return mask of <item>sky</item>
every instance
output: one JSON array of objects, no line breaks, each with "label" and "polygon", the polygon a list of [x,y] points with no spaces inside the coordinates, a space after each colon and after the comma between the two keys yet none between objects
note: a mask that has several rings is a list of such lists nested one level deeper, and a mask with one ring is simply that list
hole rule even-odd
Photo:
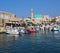
[{"label": "sky", "polygon": [[0,0],[0,11],[7,12],[14,14],[18,17],[29,17],[31,12],[31,8],[35,9],[34,10],[34,14],[37,15],[35,14],[45,15],[49,15],[51,17],[55,17],[60,15],[60,0]]}]

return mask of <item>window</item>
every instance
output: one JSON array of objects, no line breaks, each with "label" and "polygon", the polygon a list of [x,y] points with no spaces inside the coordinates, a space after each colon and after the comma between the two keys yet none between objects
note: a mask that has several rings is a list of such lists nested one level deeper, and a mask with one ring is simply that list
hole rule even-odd
[{"label": "window", "polygon": [[10,16],[3,14],[2,15],[1,13],[0,18],[9,19],[10,19]]},{"label": "window", "polygon": [[2,13],[0,16],[2,19],[4,17]]}]

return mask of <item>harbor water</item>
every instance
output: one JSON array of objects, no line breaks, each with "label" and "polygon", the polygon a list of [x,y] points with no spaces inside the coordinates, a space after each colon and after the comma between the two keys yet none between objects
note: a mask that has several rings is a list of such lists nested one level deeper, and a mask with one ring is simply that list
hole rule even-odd
[{"label": "harbor water", "polygon": [[56,31],[54,32],[41,32],[29,34],[25,34],[15,35],[4,34],[0,34],[0,53],[60,53],[60,32]]}]

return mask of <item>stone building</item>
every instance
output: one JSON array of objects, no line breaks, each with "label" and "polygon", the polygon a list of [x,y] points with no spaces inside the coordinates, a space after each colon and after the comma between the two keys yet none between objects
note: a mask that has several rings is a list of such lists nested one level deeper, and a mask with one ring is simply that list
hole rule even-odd
[{"label": "stone building", "polygon": [[0,12],[0,25],[5,26],[5,23],[11,22],[15,22],[13,21],[17,22],[16,21],[24,20],[21,18],[16,18],[16,15],[11,13],[5,12]]}]

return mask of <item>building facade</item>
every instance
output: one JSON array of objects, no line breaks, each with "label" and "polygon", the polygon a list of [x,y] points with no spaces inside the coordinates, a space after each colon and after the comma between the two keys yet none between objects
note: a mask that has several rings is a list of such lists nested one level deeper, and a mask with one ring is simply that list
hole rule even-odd
[{"label": "building facade", "polygon": [[[39,17],[39,18],[37,17],[36,19],[34,13],[33,9],[31,9],[31,16],[30,16],[31,18],[21,18],[21,17],[17,18],[15,14],[9,13],[8,12],[0,12],[0,25],[2,25],[5,26],[6,23],[8,23],[8,22],[20,22],[21,23],[21,22],[24,22],[27,23],[27,20],[28,22],[31,22],[35,24],[48,23],[51,21],[51,18],[48,15],[44,15]],[[42,17],[42,18],[41,18]]]},{"label": "building facade", "polygon": [[11,13],[5,12],[0,12],[0,25],[5,26],[5,23],[16,21],[24,20],[21,18],[16,18],[16,15]]}]

